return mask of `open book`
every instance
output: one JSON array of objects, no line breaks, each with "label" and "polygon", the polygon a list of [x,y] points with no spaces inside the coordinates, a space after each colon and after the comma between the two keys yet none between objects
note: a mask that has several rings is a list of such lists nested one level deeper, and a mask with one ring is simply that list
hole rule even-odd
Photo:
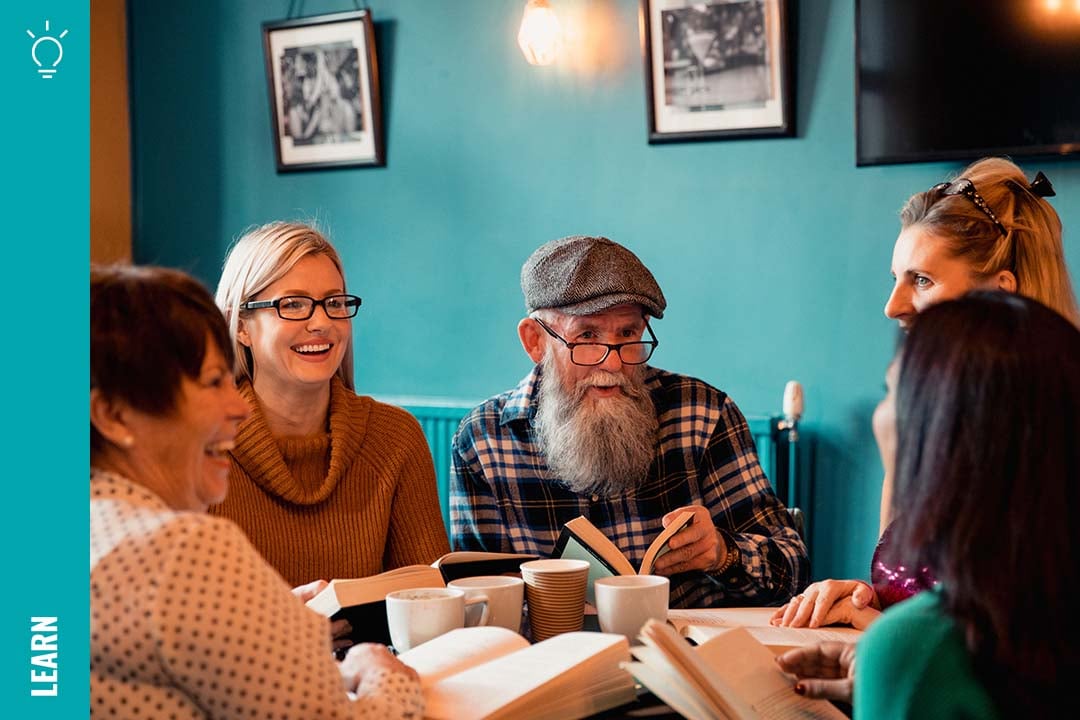
[{"label": "open book", "polygon": [[401,654],[398,659],[417,670],[424,691],[426,707],[425,717],[434,720],[574,720],[634,701],[636,697],[634,679],[621,665],[630,660],[627,639],[620,635],[591,632],[564,633],[532,645],[521,635],[497,625],[456,629]]},{"label": "open book", "polygon": [[356,642],[377,642],[391,644],[385,608],[385,595],[391,591],[430,587],[445,587],[448,581],[463,577],[517,573],[522,562],[537,559],[537,555],[460,551],[445,554],[430,565],[410,565],[363,578],[334,579],[318,594],[307,603],[308,607],[334,620],[347,619],[352,628],[349,638]]},{"label": "open book", "polygon": [[776,608],[770,607],[741,607],[743,608],[672,609],[668,611],[667,621],[682,635],[699,645],[733,627],[744,626],[751,636],[777,655],[792,648],[814,644],[824,641],[856,642],[863,632],[847,626],[829,626],[817,628],[772,626],[769,621]]},{"label": "open book", "polygon": [[595,606],[594,585],[596,579],[617,575],[651,574],[655,560],[670,549],[668,543],[670,538],[693,520],[693,511],[685,511],[677,516],[650,544],[639,568],[635,569],[621,550],[583,515],[564,524],[552,557],[585,560],[590,563],[586,601]]},{"label": "open book", "polygon": [[445,581],[449,582],[460,578],[480,576],[509,574],[520,575],[520,565],[524,562],[539,559],[539,555],[532,554],[473,551],[454,551],[440,557],[431,565],[440,570]]},{"label": "open book", "polygon": [[781,671],[775,662],[773,652],[755,639],[745,627],[734,627],[724,630],[697,647],[693,647],[668,624],[650,619],[642,629],[640,637],[644,644],[631,649],[636,661],[624,665],[640,682],[668,705],[689,720],[713,720],[717,718],[729,720],[844,719],[847,715],[826,700],[804,698],[793,691],[794,677]]}]

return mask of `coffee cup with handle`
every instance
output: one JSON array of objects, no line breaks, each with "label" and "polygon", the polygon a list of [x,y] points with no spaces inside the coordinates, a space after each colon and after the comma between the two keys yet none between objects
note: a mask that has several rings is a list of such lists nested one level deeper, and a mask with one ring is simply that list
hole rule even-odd
[{"label": "coffee cup with handle", "polygon": [[[488,624],[507,628],[520,633],[524,598],[524,583],[521,578],[507,575],[460,577],[448,583],[448,587],[464,590],[467,598],[487,596],[490,613]],[[479,607],[473,606],[466,609],[466,625],[477,624],[481,611]]]},{"label": "coffee cup with handle", "polygon": [[404,652],[451,630],[464,627],[466,607],[482,603],[483,608],[477,625],[488,625],[489,614],[488,597],[481,593],[467,599],[462,589],[446,588],[419,588],[389,592],[386,596],[386,609],[391,641],[396,652]]}]

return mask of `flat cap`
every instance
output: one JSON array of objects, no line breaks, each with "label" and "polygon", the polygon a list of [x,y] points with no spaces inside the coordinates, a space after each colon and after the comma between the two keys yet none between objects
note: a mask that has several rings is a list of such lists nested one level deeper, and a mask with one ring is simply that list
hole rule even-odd
[{"label": "flat cap", "polygon": [[571,236],[548,242],[538,248],[523,265],[521,272],[521,285],[528,313],[547,307],[572,315],[586,315],[596,313],[622,303],[639,303],[652,317],[662,318],[667,302],[653,275],[633,252],[605,237]]}]

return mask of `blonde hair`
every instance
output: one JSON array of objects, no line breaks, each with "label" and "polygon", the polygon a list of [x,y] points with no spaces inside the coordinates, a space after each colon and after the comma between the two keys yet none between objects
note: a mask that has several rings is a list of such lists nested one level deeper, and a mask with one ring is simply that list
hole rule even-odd
[{"label": "blonde hair", "polygon": [[987,214],[969,198],[960,194],[948,195],[935,188],[913,195],[901,210],[900,217],[904,229],[917,224],[943,240],[952,256],[967,261],[976,277],[985,278],[1004,270],[1012,271],[1017,281],[1017,293],[1038,301],[1056,311],[1075,325],[1080,326],[1080,315],[1064,255],[1061,220],[1047,200],[1033,193],[1029,182],[1021,169],[1006,158],[990,157],[976,161],[958,174],[957,179],[967,178],[1007,231],[1004,236]]},{"label": "blonde hair", "polygon": [[[254,381],[254,365],[251,350],[238,340],[239,320],[250,312],[239,307],[288,273],[301,259],[313,255],[324,255],[332,261],[342,277],[344,291],[345,276],[340,256],[324,235],[315,226],[297,222],[276,221],[248,230],[233,245],[226,258],[216,293],[216,303],[225,315],[235,354],[234,372],[237,380]],[[350,390],[354,390],[353,345],[350,341],[336,374]]]}]

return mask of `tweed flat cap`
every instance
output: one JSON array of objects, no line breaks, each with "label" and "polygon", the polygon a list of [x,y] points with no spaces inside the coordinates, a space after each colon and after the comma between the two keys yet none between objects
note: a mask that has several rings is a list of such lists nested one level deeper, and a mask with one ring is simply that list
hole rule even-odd
[{"label": "tweed flat cap", "polygon": [[536,250],[523,265],[521,272],[521,285],[528,313],[547,307],[572,315],[593,314],[622,303],[638,303],[654,318],[662,318],[666,305],[666,300],[654,277],[633,252],[607,238],[586,236],[570,236],[546,243]]}]

